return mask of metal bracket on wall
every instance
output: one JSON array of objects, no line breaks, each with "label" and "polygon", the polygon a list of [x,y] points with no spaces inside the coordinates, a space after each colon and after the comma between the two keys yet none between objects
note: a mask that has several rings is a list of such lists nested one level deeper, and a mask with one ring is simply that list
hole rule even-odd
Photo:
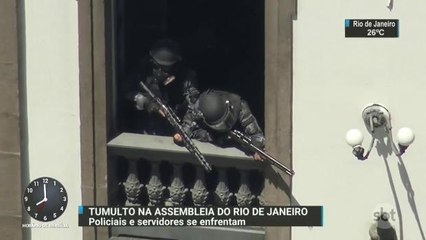
[{"label": "metal bracket on wall", "polygon": [[415,137],[413,131],[409,128],[401,128],[398,132],[397,136],[398,142],[398,148],[393,140],[392,132],[391,117],[389,110],[385,107],[379,104],[374,103],[369,105],[363,109],[362,114],[362,118],[369,133],[371,134],[372,138],[369,148],[366,154],[364,156],[364,149],[361,145],[363,140],[363,135],[360,130],[356,129],[352,129],[347,132],[346,137],[346,141],[353,149],[353,153],[359,160],[363,160],[367,159],[375,143],[376,135],[378,129],[383,128],[386,135],[390,140],[393,152],[398,156],[401,156],[405,151],[409,145],[413,142]]},{"label": "metal bracket on wall", "polygon": [[377,128],[382,127],[389,128],[390,126],[390,114],[388,110],[384,107],[381,105],[377,104],[373,104],[364,108],[362,112],[362,117],[367,128],[371,135],[372,134],[373,134]]}]

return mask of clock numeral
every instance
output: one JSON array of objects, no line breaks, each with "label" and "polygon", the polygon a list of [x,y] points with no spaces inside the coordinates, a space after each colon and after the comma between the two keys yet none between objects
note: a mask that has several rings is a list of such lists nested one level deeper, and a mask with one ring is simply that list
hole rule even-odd
[{"label": "clock numeral", "polygon": [[48,178],[43,178],[43,183],[48,183]]},{"label": "clock numeral", "polygon": [[43,219],[45,222],[47,220],[47,216],[44,216]]},{"label": "clock numeral", "polygon": [[64,188],[62,186],[60,189],[60,192],[63,192]]},{"label": "clock numeral", "polygon": [[37,218],[38,214],[39,213],[35,213],[35,218]]},{"label": "clock numeral", "polygon": [[57,214],[55,213],[53,213],[53,218],[57,218]]},{"label": "clock numeral", "polygon": [[60,209],[62,211],[64,211],[64,207],[62,205]]},{"label": "clock numeral", "polygon": [[28,213],[29,212],[31,211],[31,207],[29,205],[27,208]]},{"label": "clock numeral", "polygon": [[27,188],[27,192],[29,193],[33,193],[33,188]]},{"label": "clock numeral", "polygon": [[38,181],[34,181],[33,184],[35,186],[39,186],[39,182]]},{"label": "clock numeral", "polygon": [[65,195],[63,198],[63,201],[67,201],[67,199]]},{"label": "clock numeral", "polygon": [[28,197],[26,195],[24,198],[25,203],[26,202],[28,201]]},{"label": "clock numeral", "polygon": [[55,187],[56,185],[56,181],[53,181],[54,185]]}]

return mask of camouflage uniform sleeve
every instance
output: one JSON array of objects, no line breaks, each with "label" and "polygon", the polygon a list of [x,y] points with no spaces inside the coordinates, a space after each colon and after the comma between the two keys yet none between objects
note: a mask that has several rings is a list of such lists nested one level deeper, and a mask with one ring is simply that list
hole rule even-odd
[{"label": "camouflage uniform sleeve", "polygon": [[242,127],[244,131],[244,134],[250,137],[254,145],[262,149],[265,147],[265,138],[262,130],[258,124],[258,123],[255,117],[252,113],[249,107],[247,102],[245,100],[241,100],[241,108],[239,118]]},{"label": "camouflage uniform sleeve", "polygon": [[[141,110],[144,109],[150,114],[159,111],[160,107],[148,93],[140,86],[141,90],[140,94],[138,95],[144,100],[140,103],[139,104],[136,97],[135,100],[137,103],[137,108]],[[160,96],[160,90],[158,84],[152,76],[147,76],[144,82],[144,83],[154,95],[159,96]]]},{"label": "camouflage uniform sleeve", "polygon": [[[158,112],[159,106],[153,100],[151,96],[141,87],[140,82],[143,78],[142,74],[133,74],[129,76],[129,81],[124,85],[125,93],[125,98],[129,101],[134,102],[136,109],[141,110],[145,110],[149,112],[149,113],[153,112],[157,109]],[[152,89],[150,77],[144,78],[144,82],[148,87],[148,88]]]}]

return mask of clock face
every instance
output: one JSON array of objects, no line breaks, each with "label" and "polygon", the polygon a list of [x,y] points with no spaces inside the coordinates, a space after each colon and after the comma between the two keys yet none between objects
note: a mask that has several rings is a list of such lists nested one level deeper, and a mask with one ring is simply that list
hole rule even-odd
[{"label": "clock face", "polygon": [[24,203],[25,209],[31,217],[37,220],[46,222],[54,220],[58,218],[62,215],[66,208],[68,200],[67,193],[64,187],[60,182],[55,179],[48,177],[43,177],[34,180],[29,184],[25,190],[24,195]]}]

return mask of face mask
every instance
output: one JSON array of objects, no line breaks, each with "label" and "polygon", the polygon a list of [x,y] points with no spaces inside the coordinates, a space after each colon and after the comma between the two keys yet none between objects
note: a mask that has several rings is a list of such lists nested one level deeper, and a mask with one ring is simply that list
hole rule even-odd
[{"label": "face mask", "polygon": [[165,86],[174,81],[175,80],[175,76],[169,73],[171,69],[171,65],[170,67],[162,66],[155,62],[155,60],[153,60],[153,74],[155,78]]}]

